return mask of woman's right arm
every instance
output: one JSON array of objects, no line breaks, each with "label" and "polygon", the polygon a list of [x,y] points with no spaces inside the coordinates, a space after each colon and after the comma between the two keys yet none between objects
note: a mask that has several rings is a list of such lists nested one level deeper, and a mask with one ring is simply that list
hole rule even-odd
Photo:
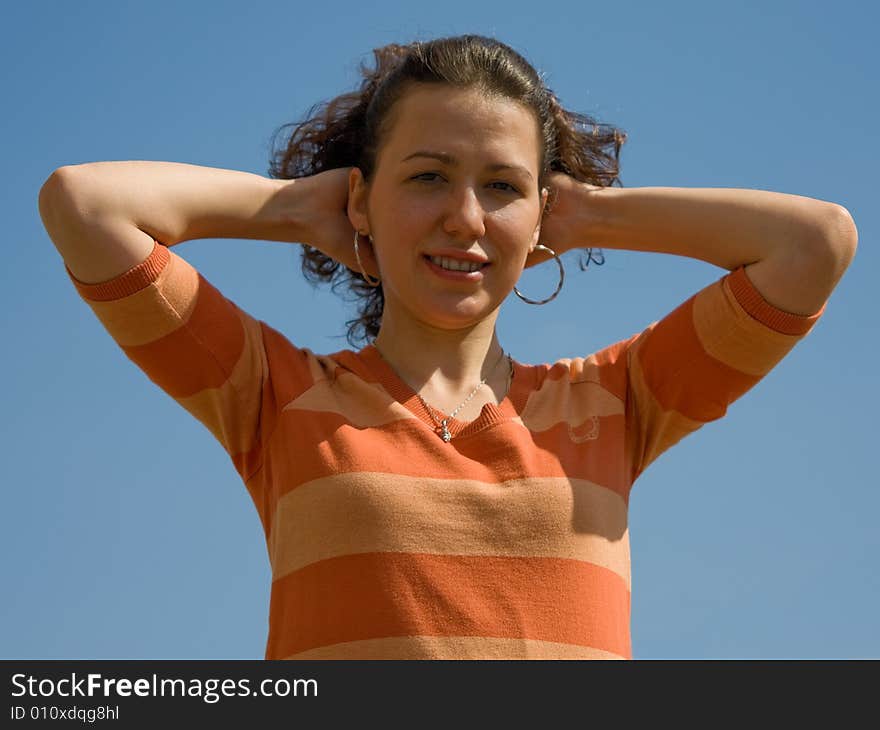
[{"label": "woman's right arm", "polygon": [[[185,241],[203,238],[233,238],[305,243],[353,270],[358,268],[353,249],[353,228],[347,214],[351,168],[335,168],[302,178],[278,180],[240,171],[169,162],[137,161],[108,161],[61,167],[52,173],[39,192],[39,209],[45,228],[72,274],[84,284],[108,281],[145,261],[154,247],[153,239],[167,247]],[[364,239],[360,254],[366,271],[375,277],[379,274],[370,243]]]},{"label": "woman's right arm", "polygon": [[166,246],[201,238],[235,238],[303,242],[310,237],[299,214],[306,209],[304,180],[276,180],[245,172],[170,162],[138,161],[107,161],[61,167],[52,173],[40,190],[39,209],[46,230],[73,275],[85,283],[98,283],[112,279],[144,261],[153,249],[153,239]]},{"label": "woman's right arm", "polygon": [[50,236],[63,257],[77,291],[127,357],[157,385],[207,427],[227,451],[243,479],[248,480],[262,465],[263,447],[274,431],[279,405],[288,402],[312,386],[322,365],[310,351],[293,346],[285,337],[229,300],[190,264],[167,247],[182,241],[206,237],[234,237],[309,243],[323,252],[351,250],[353,229],[346,213],[348,174],[343,168],[304,178],[277,181],[249,173],[164,162],[103,162],[58,169],[44,185],[39,197],[40,211]]}]

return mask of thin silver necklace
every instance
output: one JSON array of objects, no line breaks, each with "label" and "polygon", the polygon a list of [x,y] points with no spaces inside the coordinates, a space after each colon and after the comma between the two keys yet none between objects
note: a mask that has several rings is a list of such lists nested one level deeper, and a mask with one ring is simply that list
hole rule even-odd
[{"label": "thin silver necklace", "polygon": [[[493,373],[501,361],[506,355],[508,359],[510,372],[508,378],[508,388],[513,372],[513,363],[510,355],[502,351],[502,355],[498,360],[487,376],[480,382],[466,399],[457,407],[450,414],[447,418],[440,420],[435,415],[435,411],[422,397],[419,393],[415,393],[418,398],[428,411],[431,417],[440,429],[439,435],[443,441],[448,443],[452,437],[448,427],[449,420],[453,419],[455,415],[476,393],[485,383],[491,373]],[[388,362],[384,355],[376,348],[382,357]]]}]

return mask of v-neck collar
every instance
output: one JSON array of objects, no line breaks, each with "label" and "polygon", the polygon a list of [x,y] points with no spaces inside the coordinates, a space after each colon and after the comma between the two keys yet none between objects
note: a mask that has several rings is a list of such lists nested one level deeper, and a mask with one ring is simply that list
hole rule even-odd
[{"label": "v-neck collar", "polygon": [[[482,407],[480,415],[471,422],[462,421],[453,417],[448,419],[447,426],[453,440],[472,435],[498,423],[517,417],[524,406],[528,394],[525,367],[512,358],[513,374],[508,392],[500,404],[487,403]],[[440,426],[432,417],[414,390],[403,380],[397,374],[373,344],[364,347],[358,354],[368,368],[392,397],[436,433],[439,441]],[[435,408],[435,416],[441,420],[449,416]]]}]

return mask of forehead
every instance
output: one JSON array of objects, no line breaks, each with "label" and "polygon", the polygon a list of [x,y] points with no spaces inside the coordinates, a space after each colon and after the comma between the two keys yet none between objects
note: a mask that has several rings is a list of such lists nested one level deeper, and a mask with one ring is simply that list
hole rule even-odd
[{"label": "forehead", "polygon": [[537,121],[530,109],[510,99],[490,96],[478,90],[420,84],[410,89],[398,102],[392,112],[393,120],[388,137],[384,140],[382,156],[386,156],[395,164],[414,151],[425,148],[440,149],[456,157],[463,156],[503,154],[508,160],[536,169],[539,155],[539,133]]}]

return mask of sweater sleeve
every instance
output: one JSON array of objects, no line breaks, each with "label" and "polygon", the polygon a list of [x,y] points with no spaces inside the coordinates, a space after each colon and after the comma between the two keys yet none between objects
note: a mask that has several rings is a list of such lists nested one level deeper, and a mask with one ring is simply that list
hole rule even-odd
[{"label": "sweater sleeve", "polygon": [[[156,241],[150,256],[142,263],[110,281],[94,284],[79,282],[65,265],[66,270],[76,289],[126,356],[156,384],[209,430],[227,452],[244,481],[262,466],[263,447],[276,420],[276,401],[265,343],[267,339],[278,340],[280,336],[225,297],[184,259]],[[311,384],[312,374],[303,352],[292,346],[286,349],[288,369],[284,381],[299,380],[303,390]]]},{"label": "sweater sleeve", "polygon": [[662,453],[707,422],[719,419],[726,414],[728,406],[752,388],[802,339],[807,335],[824,312],[827,302],[814,315],[804,316],[785,312],[768,303],[754,286],[742,265],[692,296],[662,319],[651,324],[626,342],[627,385],[626,392],[626,454],[632,483]]}]

